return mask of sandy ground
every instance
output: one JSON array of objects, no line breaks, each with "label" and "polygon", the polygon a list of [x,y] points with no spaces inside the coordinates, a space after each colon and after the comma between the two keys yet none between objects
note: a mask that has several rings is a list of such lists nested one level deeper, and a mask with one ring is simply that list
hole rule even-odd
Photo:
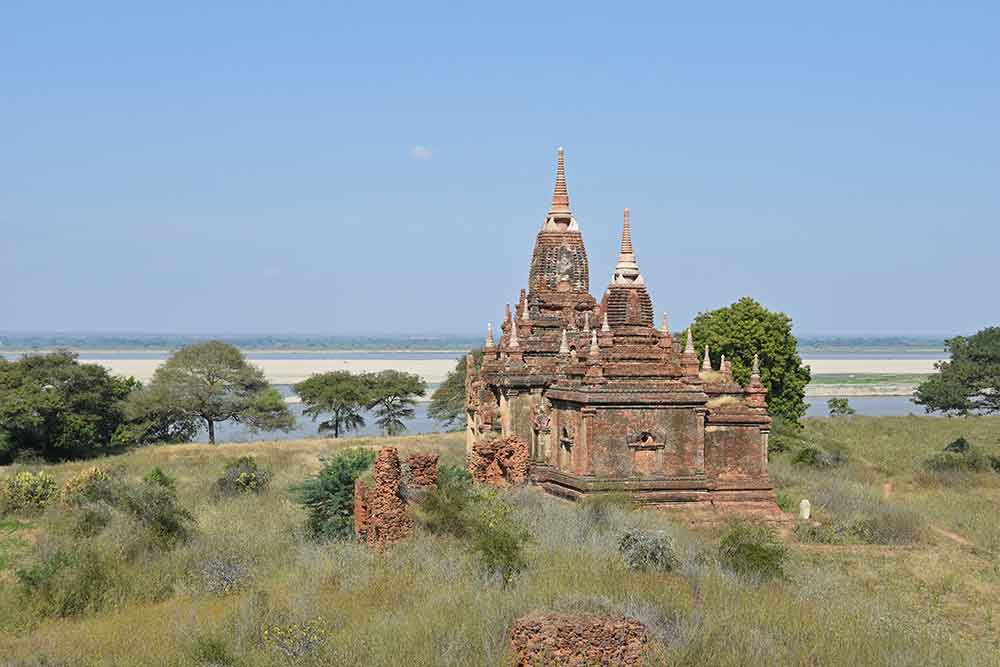
[{"label": "sandy ground", "polygon": [[[346,370],[354,373],[371,372],[394,369],[417,374],[429,384],[439,384],[454,367],[456,361],[449,359],[414,360],[382,359],[352,359],[344,360],[316,359],[281,359],[277,360],[256,360],[252,362],[263,370],[269,381],[275,384],[292,384],[305,379],[312,374],[338,370]],[[896,359],[855,359],[811,360],[807,359],[803,362],[811,367],[813,374],[926,374],[934,372],[933,360]],[[150,359],[94,359],[87,362],[101,364],[115,374],[135,377],[144,382],[149,381],[162,360]],[[848,395],[862,395],[855,392]]]}]

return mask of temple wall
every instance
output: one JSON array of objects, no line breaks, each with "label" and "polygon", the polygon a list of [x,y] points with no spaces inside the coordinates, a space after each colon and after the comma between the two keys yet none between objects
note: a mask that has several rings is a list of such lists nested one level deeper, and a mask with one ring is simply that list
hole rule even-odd
[{"label": "temple wall", "polygon": [[765,442],[759,426],[723,425],[714,426],[710,425],[705,430],[705,450],[706,466],[709,477],[722,481],[746,479],[756,479],[766,477],[766,463]]},{"label": "temple wall", "polygon": [[590,423],[589,434],[589,449],[593,473],[597,478],[646,477],[695,477],[704,475],[703,433],[703,419],[697,408],[618,408],[598,409]]}]

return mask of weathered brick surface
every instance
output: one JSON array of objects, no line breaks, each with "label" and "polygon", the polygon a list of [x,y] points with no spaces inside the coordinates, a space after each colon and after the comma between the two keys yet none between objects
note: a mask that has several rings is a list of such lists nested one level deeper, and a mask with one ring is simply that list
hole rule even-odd
[{"label": "weathered brick surface", "polygon": [[381,548],[399,541],[412,533],[412,523],[406,511],[406,505],[400,494],[402,477],[401,468],[397,450],[393,447],[385,447],[380,450],[373,465],[374,484],[370,489],[358,479],[355,489],[355,533],[370,546]]},{"label": "weathered brick surface", "polygon": [[564,665],[574,667],[590,667],[594,665],[634,666],[642,664],[642,654],[647,642],[646,628],[639,621],[626,617],[610,617],[587,614],[559,614],[551,613],[524,617],[516,621],[511,633],[510,644],[512,663],[520,667],[548,667],[552,665]]},{"label": "weathered brick surface", "polygon": [[416,488],[429,488],[437,485],[438,475],[438,462],[439,456],[436,452],[429,454],[415,454],[410,456],[407,460],[407,464],[409,471],[408,486]]},{"label": "weathered brick surface", "polygon": [[528,445],[524,440],[515,436],[510,436],[489,440],[480,440],[474,444],[468,460],[469,472],[475,481],[499,487],[525,484],[528,476]]}]

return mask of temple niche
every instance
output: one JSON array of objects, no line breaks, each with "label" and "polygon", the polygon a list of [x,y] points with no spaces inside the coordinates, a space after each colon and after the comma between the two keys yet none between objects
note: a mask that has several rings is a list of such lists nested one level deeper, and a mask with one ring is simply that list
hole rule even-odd
[{"label": "temple niche", "polygon": [[[756,361],[749,385],[735,383],[728,363],[723,359],[718,370],[713,369],[707,350],[701,360],[694,349],[690,329],[681,341],[674,341],[664,313],[659,329],[655,326],[653,304],[632,248],[630,212],[625,208],[620,250],[616,267],[599,301],[590,294],[588,259],[581,230],[570,209],[563,150],[559,150],[552,203],[537,235],[530,265],[527,290],[522,289],[514,309],[508,304],[497,336],[489,324],[480,368],[476,368],[472,355],[467,358],[467,453],[483,471],[487,458],[499,456],[513,447],[527,451],[528,479],[548,492],[571,500],[602,492],[627,492],[639,503],[656,506],[739,510],[778,516],[767,471],[767,439],[771,423]],[[491,442],[502,439],[506,450]]]}]

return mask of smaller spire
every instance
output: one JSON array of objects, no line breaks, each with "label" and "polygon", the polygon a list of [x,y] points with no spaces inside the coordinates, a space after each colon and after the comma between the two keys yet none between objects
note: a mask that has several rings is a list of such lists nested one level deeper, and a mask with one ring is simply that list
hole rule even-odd
[{"label": "smaller spire", "polygon": [[759,356],[755,353],[753,360],[752,367],[751,375],[759,377]]},{"label": "smaller spire", "polygon": [[487,327],[487,332],[485,344],[485,349],[491,349],[494,347],[494,343],[493,326],[492,321],[489,321]]},{"label": "smaller spire", "polygon": [[712,370],[709,350],[709,346],[706,342],[705,348],[704,355],[701,367],[701,371],[710,371]]},{"label": "smaller spire", "polygon": [[720,372],[724,374],[726,371],[726,359],[725,354],[722,354],[720,360]]},{"label": "smaller spire", "polygon": [[597,332],[593,331],[592,333],[589,352],[591,357],[595,359],[600,352],[597,339]]},{"label": "smaller spire", "polygon": [[685,354],[695,354],[692,332],[690,326],[687,332],[687,336],[686,343],[684,351]]},{"label": "smaller spire", "polygon": [[607,311],[605,310],[603,314],[603,320],[601,328],[602,333],[607,333],[611,331],[608,320]]},{"label": "smaller spire", "polygon": [[566,330],[565,327],[562,331],[561,340],[559,351],[559,354],[569,354],[570,350],[568,343]]},{"label": "smaller spire", "polygon": [[506,323],[511,321],[511,310],[510,305],[508,302],[505,306],[505,315],[504,322]]},{"label": "smaller spire", "polygon": [[667,313],[663,311],[662,318],[660,330],[663,333],[669,333]]},{"label": "smaller spire", "polygon": [[519,344],[517,330],[517,322],[514,318],[511,322],[511,331],[508,346],[510,348],[518,348]]},{"label": "smaller spire", "polygon": [[630,212],[628,208],[625,208],[620,253],[616,267],[614,271],[612,283],[628,283],[641,282],[641,278],[638,266],[636,262],[633,250],[630,227]]},{"label": "smaller spire", "polygon": [[590,332],[590,315],[591,315],[590,311],[584,311],[584,325],[583,332]]},{"label": "smaller spire", "polygon": [[530,321],[530,315],[527,302],[525,299],[522,309],[521,319],[526,322]]}]

